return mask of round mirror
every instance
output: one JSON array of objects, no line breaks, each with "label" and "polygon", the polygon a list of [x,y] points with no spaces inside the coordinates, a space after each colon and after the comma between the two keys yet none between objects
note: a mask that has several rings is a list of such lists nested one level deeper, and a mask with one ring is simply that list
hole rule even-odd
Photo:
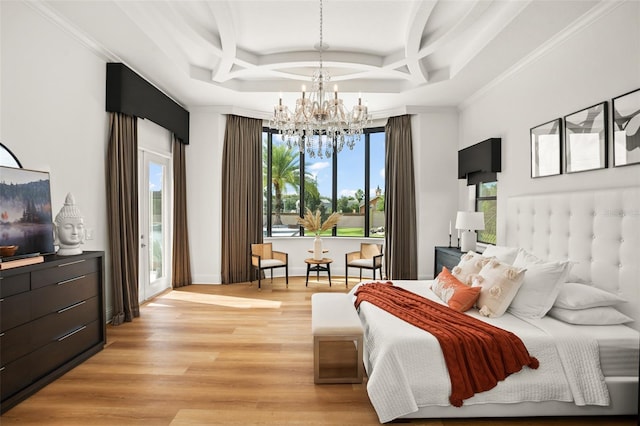
[{"label": "round mirror", "polygon": [[4,145],[0,142],[0,165],[18,168],[22,168],[21,164],[15,155]]}]

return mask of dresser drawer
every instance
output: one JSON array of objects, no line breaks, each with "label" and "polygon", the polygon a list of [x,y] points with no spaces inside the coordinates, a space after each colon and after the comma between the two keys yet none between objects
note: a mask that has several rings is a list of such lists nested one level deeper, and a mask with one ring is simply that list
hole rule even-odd
[{"label": "dresser drawer", "polygon": [[15,360],[20,357],[25,355],[33,350],[32,338],[33,336],[33,323],[27,323],[22,325],[0,333],[0,365],[5,365]]},{"label": "dresser drawer", "polygon": [[31,320],[31,293],[27,292],[0,299],[0,332],[5,331],[25,323]]},{"label": "dresser drawer", "polygon": [[98,297],[92,297],[50,314],[33,321],[34,327],[33,337],[32,339],[34,348],[38,348],[50,343],[87,324],[99,319],[99,311],[100,307]]},{"label": "dresser drawer", "polygon": [[50,372],[61,366],[86,350],[101,342],[101,334],[99,321],[95,321],[78,328],[61,337],[55,341],[33,352],[34,359],[38,359],[38,363],[32,367],[32,372],[34,380],[36,380]]},{"label": "dresser drawer", "polygon": [[75,260],[71,257],[68,262],[61,263],[45,270],[35,271],[31,273],[31,289],[35,289],[75,278],[80,276],[89,274],[98,271],[100,267],[99,263],[99,259],[95,258]]},{"label": "dresser drawer", "polygon": [[31,384],[32,380],[31,367],[33,363],[31,356],[26,356],[0,367],[0,392],[2,400],[16,393],[27,386]]},{"label": "dresser drawer", "polygon": [[0,271],[0,414],[2,414],[102,349],[105,343],[104,276],[104,253],[88,251],[78,255],[70,256],[46,255],[43,262]]},{"label": "dresser drawer", "polygon": [[17,294],[25,292],[30,290],[30,277],[29,273],[20,274],[9,276],[4,276],[0,277],[0,297],[5,298]]},{"label": "dresser drawer", "polygon": [[32,318],[36,319],[48,314],[53,313],[95,296],[99,295],[99,277],[97,273],[92,273],[62,281],[57,284],[47,286],[31,292],[32,296]]}]

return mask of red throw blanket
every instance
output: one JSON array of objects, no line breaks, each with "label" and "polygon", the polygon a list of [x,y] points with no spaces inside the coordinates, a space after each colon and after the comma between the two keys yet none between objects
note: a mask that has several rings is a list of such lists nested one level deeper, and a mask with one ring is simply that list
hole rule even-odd
[{"label": "red throw blanket", "polygon": [[356,292],[355,308],[358,308],[363,301],[369,302],[409,323],[434,335],[440,344],[449,373],[451,382],[451,394],[449,399],[451,404],[458,407],[462,406],[464,400],[477,393],[492,389],[509,375],[521,370],[524,365],[537,370],[539,365],[538,360],[530,356],[522,341],[513,333],[496,327],[411,292],[388,283],[373,283],[361,285]]}]

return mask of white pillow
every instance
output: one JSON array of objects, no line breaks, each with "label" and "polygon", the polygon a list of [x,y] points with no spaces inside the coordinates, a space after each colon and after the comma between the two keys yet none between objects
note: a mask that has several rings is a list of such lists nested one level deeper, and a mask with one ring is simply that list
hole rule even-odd
[{"label": "white pillow", "polygon": [[626,300],[614,294],[589,285],[578,283],[572,283],[568,282],[561,285],[559,293],[554,303],[554,307],[575,310],[595,307],[610,306],[620,303],[626,302]]},{"label": "white pillow", "polygon": [[506,264],[512,265],[518,253],[519,249],[516,247],[498,246],[492,245],[488,245],[482,254],[485,257],[493,257]]},{"label": "white pillow", "polygon": [[571,265],[569,261],[557,262],[545,262],[533,255],[521,249],[512,265],[515,267],[525,268],[526,272],[521,286],[508,308],[509,312],[517,316],[528,318],[543,318],[552,307],[569,272]]},{"label": "white pillow", "polygon": [[583,325],[611,325],[622,324],[633,321],[632,319],[610,306],[575,310],[571,310],[554,307],[548,312],[548,315],[559,320],[572,324]]},{"label": "white pillow", "polygon": [[522,283],[525,272],[525,269],[514,267],[505,263],[500,262],[496,259],[492,259],[480,270],[479,274],[472,278],[473,286],[481,286],[482,290],[476,304],[481,315],[489,317],[498,317],[503,315],[515,296]]}]

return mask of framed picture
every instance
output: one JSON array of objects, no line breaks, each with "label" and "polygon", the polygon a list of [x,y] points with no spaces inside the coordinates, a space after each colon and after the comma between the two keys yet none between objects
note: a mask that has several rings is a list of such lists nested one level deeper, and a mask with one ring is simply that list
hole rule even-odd
[{"label": "framed picture", "polygon": [[530,129],[531,149],[531,177],[534,178],[561,174],[562,126],[562,119],[559,118]]},{"label": "framed picture", "polygon": [[608,156],[608,111],[606,102],[603,102],[564,117],[565,139],[565,173],[571,173],[606,168]]},{"label": "framed picture", "polygon": [[636,90],[612,99],[612,108],[614,147],[613,146],[614,166],[620,166],[640,163],[640,88]]}]

